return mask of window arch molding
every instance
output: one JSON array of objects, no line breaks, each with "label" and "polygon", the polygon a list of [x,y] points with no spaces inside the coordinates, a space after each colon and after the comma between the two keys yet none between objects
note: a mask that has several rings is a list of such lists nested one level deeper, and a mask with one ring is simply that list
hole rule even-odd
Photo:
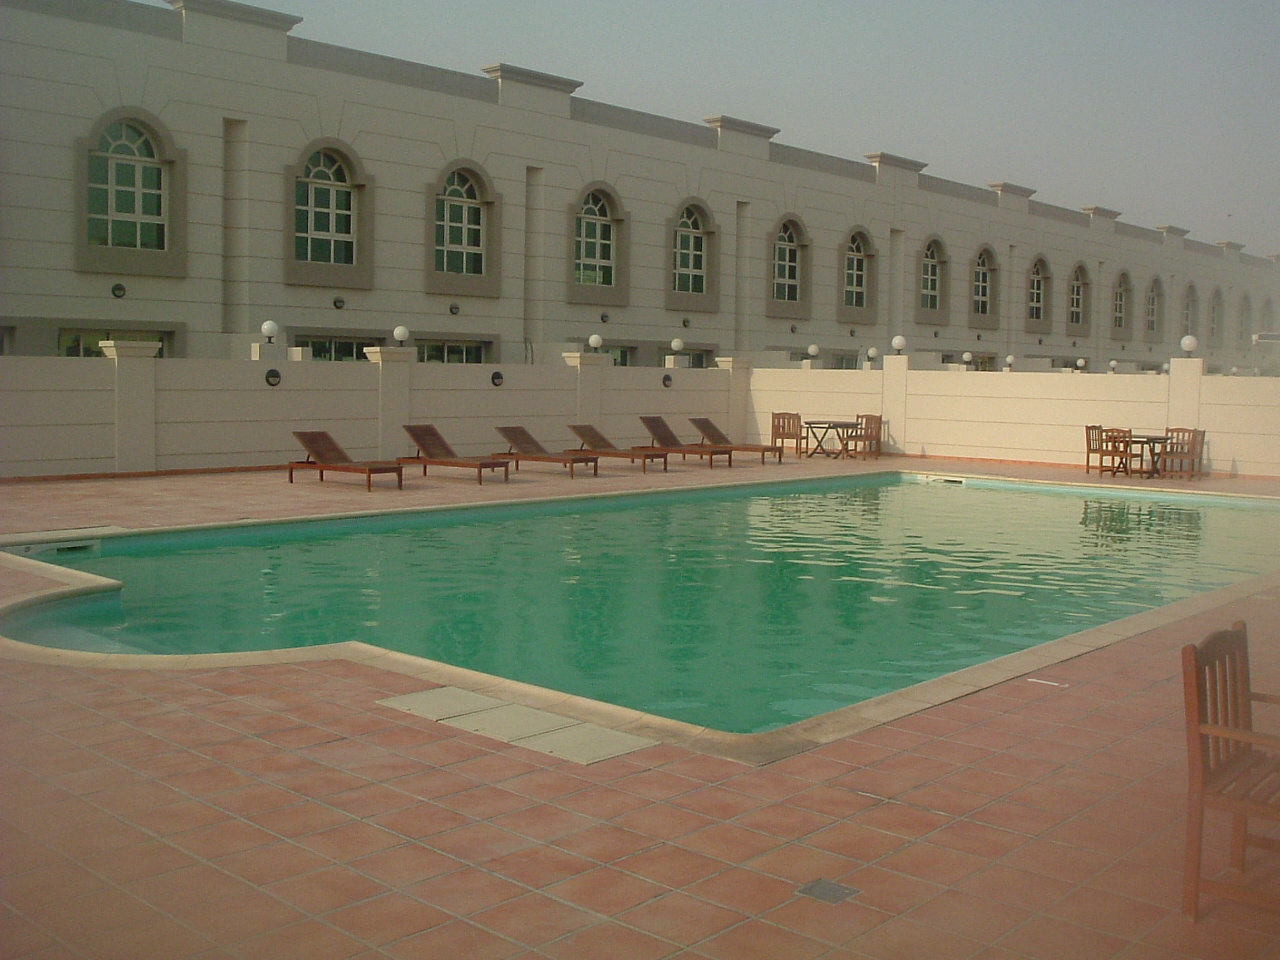
[{"label": "window arch molding", "polygon": [[[836,318],[838,322],[862,325],[873,325],[877,323],[878,291],[876,264],[878,251],[869,229],[861,225],[855,225],[843,233],[841,242],[836,251]],[[850,262],[858,258],[862,260],[861,282],[862,304],[850,303],[851,294],[855,292],[854,282],[851,276],[856,265]],[[853,252],[855,243],[860,249],[858,253]]]},{"label": "window arch molding", "polygon": [[1066,294],[1067,318],[1065,333],[1069,336],[1088,337],[1091,333],[1092,305],[1092,283],[1087,265],[1082,261],[1077,261],[1068,275]]},{"label": "window arch molding", "polygon": [[[501,297],[501,271],[502,203],[489,174],[477,161],[464,158],[455,160],[443,167],[434,182],[428,185],[426,201],[426,232],[425,289],[427,293],[460,296]],[[456,174],[464,175],[474,189],[475,197],[474,209],[479,211],[479,244],[476,250],[482,258],[482,268],[479,273],[442,269],[439,253],[441,249],[439,233],[441,203],[446,203],[451,179]],[[451,249],[453,245],[446,243],[445,249]]]},{"label": "window arch molding", "polygon": [[[96,120],[85,137],[75,139],[74,211],[76,219],[74,257],[76,271],[92,273],[114,273],[128,275],[181,277],[187,275],[187,152],[178,148],[171,133],[159,118],[147,111],[136,107],[121,107],[107,111]],[[163,249],[147,249],[91,243],[89,231],[89,204],[90,154],[95,152],[107,129],[118,122],[138,128],[150,141],[162,176],[162,208],[164,212],[165,240]]]},{"label": "window arch molding", "polygon": [[1042,255],[1036,255],[1027,269],[1025,332],[1031,334],[1052,334],[1053,294],[1053,276],[1047,258]]},{"label": "window arch molding", "polygon": [[[567,209],[566,302],[612,306],[625,306],[629,304],[630,265],[629,219],[618,193],[611,185],[603,181],[593,181],[583,186]],[[607,222],[611,228],[610,249],[613,282],[609,284],[579,282],[577,267],[578,260],[577,247],[579,217],[592,193],[603,200],[607,208]]]},{"label": "window arch molding", "polygon": [[994,249],[989,243],[979,247],[970,263],[970,285],[968,301],[968,325],[971,329],[990,330],[998,329],[1000,325],[1000,269]]},{"label": "window arch molding", "polygon": [[[332,138],[320,138],[310,142],[299,153],[296,161],[284,168],[284,281],[289,285],[320,286],[354,289],[371,289],[373,285],[374,261],[375,183],[356,153],[345,142]],[[296,221],[298,206],[297,189],[300,181],[304,183],[309,161],[317,154],[327,154],[341,162],[347,179],[345,186],[353,194],[351,235],[354,242],[354,255],[352,263],[317,262],[297,258],[294,242],[298,235]]]},{"label": "window arch molding", "polygon": [[915,315],[917,323],[938,326],[947,326],[949,322],[950,295],[950,265],[945,242],[937,235],[928,235],[920,245],[916,259],[915,290]]},{"label": "window arch molding", "polygon": [[1122,269],[1117,274],[1111,290],[1111,309],[1110,338],[1114,341],[1131,341],[1133,337],[1133,329],[1135,316],[1132,279],[1128,271]]},{"label": "window arch molding", "polygon": [[1150,343],[1157,343],[1163,341],[1165,328],[1165,319],[1164,315],[1165,299],[1162,281],[1156,276],[1151,279],[1146,289],[1142,310],[1143,341]]},{"label": "window arch molding", "polygon": [[[664,307],[668,310],[684,312],[715,312],[719,310],[720,294],[720,230],[708,203],[700,197],[692,196],[680,200],[665,225],[665,235],[667,239],[667,258],[664,279],[665,288]],[[692,238],[682,225],[687,210],[692,210],[698,218],[702,243],[702,275],[705,281],[703,292],[676,289],[675,277],[678,267],[676,261],[683,253],[692,258],[694,250],[681,250],[682,241],[687,245]]]},{"label": "window arch molding", "polygon": [[[768,235],[768,273],[765,304],[765,317],[777,319],[809,320],[812,314],[812,252],[809,231],[800,216],[793,212],[788,212],[776,219]],[[787,266],[781,259],[789,246],[795,270],[791,278],[777,276]],[[793,285],[795,299],[779,299],[777,283]],[[788,235],[792,238],[789,242],[781,239]]]}]

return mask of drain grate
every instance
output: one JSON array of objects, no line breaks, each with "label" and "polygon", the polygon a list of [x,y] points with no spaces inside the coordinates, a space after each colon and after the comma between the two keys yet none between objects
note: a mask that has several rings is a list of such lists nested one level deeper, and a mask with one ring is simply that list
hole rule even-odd
[{"label": "drain grate", "polygon": [[801,895],[809,896],[827,903],[836,904],[851,898],[859,894],[860,890],[837,882],[824,879],[819,879],[806,884],[798,889]]}]

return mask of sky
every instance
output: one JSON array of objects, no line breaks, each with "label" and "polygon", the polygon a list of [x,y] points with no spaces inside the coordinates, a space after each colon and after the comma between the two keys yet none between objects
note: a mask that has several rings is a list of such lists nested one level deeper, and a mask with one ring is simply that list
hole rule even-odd
[{"label": "sky", "polygon": [[887,152],[927,163],[931,175],[975,185],[1004,181],[1036,189],[1036,199],[1074,209],[1095,205],[1121,211],[1121,220],[1144,227],[1179,226],[1204,242],[1235,241],[1259,257],[1280,253],[1280,0],[732,0],[249,0],[255,5],[303,17],[294,35],[479,75],[482,67],[501,62],[579,80],[581,97],[694,122],[720,113],[782,129],[774,141],[860,161],[867,153]]}]

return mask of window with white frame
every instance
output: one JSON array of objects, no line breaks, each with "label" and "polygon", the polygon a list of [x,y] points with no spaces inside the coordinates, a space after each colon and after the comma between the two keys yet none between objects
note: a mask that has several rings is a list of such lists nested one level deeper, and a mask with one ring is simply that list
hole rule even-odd
[{"label": "window with white frame", "polygon": [[587,196],[576,218],[575,243],[575,279],[577,283],[592,286],[614,286],[615,268],[613,224],[607,199],[598,192],[591,192]]},{"label": "window with white frame", "polygon": [[436,197],[435,226],[435,267],[436,271],[456,274],[483,275],[485,271],[483,206],[476,185],[463,170],[455,170],[446,177],[443,192]]},{"label": "window with white frame", "polygon": [[795,302],[799,300],[800,284],[800,245],[798,241],[795,225],[787,221],[781,227],[774,243],[773,272],[773,299],[778,301]]},{"label": "window with white frame", "polygon": [[1162,290],[1159,280],[1155,278],[1150,285],[1147,291],[1145,309],[1145,329],[1148,334],[1157,334],[1160,329],[1161,315],[1163,311],[1163,299]]},{"label": "window with white frame", "polygon": [[1127,275],[1123,274],[1118,278],[1113,291],[1113,308],[1112,312],[1113,328],[1118,331],[1126,329],[1128,325],[1129,283]]},{"label": "window with white frame", "polygon": [[162,251],[167,249],[167,186],[164,167],[158,158],[155,144],[142,128],[126,121],[116,121],[107,125],[88,158],[87,180],[88,241],[89,245]]},{"label": "window with white frame", "polygon": [[706,292],[706,251],[707,239],[699,212],[694,206],[687,206],[683,210],[674,231],[672,274],[672,288],[674,292],[702,294]]},{"label": "window with white frame", "polygon": [[990,311],[990,289],[991,281],[990,262],[986,251],[981,251],[975,261],[973,273],[972,312],[978,315],[987,315]]},{"label": "window with white frame", "polygon": [[1040,321],[1044,319],[1045,287],[1045,273],[1042,261],[1036,261],[1031,268],[1028,281],[1027,318],[1033,321]]},{"label": "window with white frame", "polygon": [[1208,327],[1208,335],[1210,342],[1218,342],[1221,338],[1224,308],[1221,290],[1215,290],[1210,305]]},{"label": "window with white frame", "polygon": [[356,262],[355,225],[355,193],[350,184],[350,175],[343,160],[332,150],[319,150],[311,154],[295,184],[294,256],[296,260],[310,263],[352,265]]},{"label": "window with white frame", "polygon": [[845,257],[845,269],[844,304],[850,307],[863,308],[867,307],[867,264],[866,249],[862,237],[855,233],[849,241]]},{"label": "window with white frame", "polygon": [[1238,345],[1247,346],[1251,343],[1253,325],[1251,299],[1246,295],[1241,299],[1239,313],[1239,321],[1237,331]]},{"label": "window with white frame", "polygon": [[938,310],[940,305],[940,288],[941,260],[939,248],[936,242],[930,242],[926,247],[923,254],[920,278],[920,308],[927,310]]},{"label": "window with white frame", "polygon": [[1068,326],[1080,326],[1084,324],[1085,314],[1087,276],[1083,266],[1078,266],[1072,274],[1068,286]]},{"label": "window with white frame", "polygon": [[452,363],[481,364],[487,362],[488,346],[486,342],[468,341],[426,340],[417,343],[418,361],[430,363]]},{"label": "window with white frame", "polygon": [[1186,289],[1183,300],[1182,335],[1198,335],[1198,297],[1193,284]]},{"label": "window with white frame", "polygon": [[157,356],[163,357],[172,353],[172,334],[149,330],[111,329],[84,329],[68,328],[58,330],[58,356],[67,357],[105,357],[104,353],[100,346],[101,341],[125,341],[158,342],[160,346]]},{"label": "window with white frame", "polygon": [[306,350],[312,360],[323,361],[368,361],[364,351],[365,347],[381,346],[381,341],[370,338],[353,336],[307,335],[294,336],[294,346]]}]

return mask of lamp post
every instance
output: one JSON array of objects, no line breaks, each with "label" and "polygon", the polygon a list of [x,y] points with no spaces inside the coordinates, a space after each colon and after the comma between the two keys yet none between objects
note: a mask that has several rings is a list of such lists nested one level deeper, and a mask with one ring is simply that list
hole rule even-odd
[{"label": "lamp post", "polygon": [[1083,371],[1087,364],[1087,360],[1084,358],[1078,358],[1076,362],[1076,366],[1078,370]]},{"label": "lamp post", "polygon": [[603,344],[603,338],[598,334],[592,334],[588,339],[588,345],[592,351],[598,353]]},{"label": "lamp post", "polygon": [[260,329],[262,334],[266,337],[266,342],[270,344],[274,343],[274,337],[279,334],[279,325],[274,321],[268,320],[263,322]]},{"label": "lamp post", "polygon": [[1181,338],[1180,347],[1188,358],[1199,346],[1197,338],[1189,334]]},{"label": "lamp post", "polygon": [[900,355],[905,348],[907,343],[906,338],[901,335],[895,335],[891,341],[891,346],[895,351],[896,354]]},{"label": "lamp post", "polygon": [[1005,357],[1005,362],[1006,366],[1012,369],[1015,361],[1015,356],[1011,354]]},{"label": "lamp post", "polygon": [[966,351],[961,354],[961,359],[967,369],[968,369],[973,359],[973,355],[971,351]]},{"label": "lamp post", "polygon": [[867,349],[866,352],[867,363],[868,367],[872,366],[878,358],[880,354],[879,350],[873,346]]},{"label": "lamp post", "polygon": [[406,326],[399,325],[393,329],[393,337],[399,346],[403,347],[405,343],[409,338],[410,332]]}]

